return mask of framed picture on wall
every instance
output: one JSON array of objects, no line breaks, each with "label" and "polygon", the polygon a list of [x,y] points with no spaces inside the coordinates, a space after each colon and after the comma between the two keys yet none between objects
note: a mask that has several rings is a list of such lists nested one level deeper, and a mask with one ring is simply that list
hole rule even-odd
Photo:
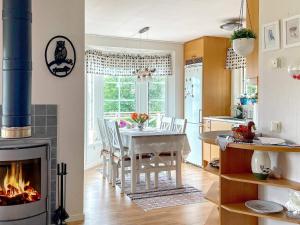
[{"label": "framed picture on wall", "polygon": [[279,21],[277,21],[263,25],[263,35],[262,42],[263,50],[266,51],[275,50],[280,49],[280,28]]},{"label": "framed picture on wall", "polygon": [[288,17],[290,18],[283,19],[283,44],[284,48],[294,47],[296,46],[300,46],[300,15],[296,15],[298,16]]}]

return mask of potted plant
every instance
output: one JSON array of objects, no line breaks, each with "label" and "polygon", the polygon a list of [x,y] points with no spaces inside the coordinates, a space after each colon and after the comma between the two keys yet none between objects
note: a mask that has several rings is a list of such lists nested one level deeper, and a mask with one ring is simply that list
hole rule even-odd
[{"label": "potted plant", "polygon": [[233,50],[239,55],[244,57],[248,55],[253,51],[254,47],[254,42],[256,38],[256,34],[251,30],[246,28],[242,28],[235,31],[234,32],[231,37],[231,38],[233,45]]}]

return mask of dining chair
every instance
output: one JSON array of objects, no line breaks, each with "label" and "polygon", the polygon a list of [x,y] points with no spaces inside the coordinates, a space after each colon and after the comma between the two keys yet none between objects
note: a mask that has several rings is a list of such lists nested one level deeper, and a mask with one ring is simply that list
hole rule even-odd
[{"label": "dining chair", "polygon": [[[172,129],[171,130],[177,133],[184,134],[186,130],[187,120],[185,119],[175,118],[173,121]],[[165,152],[167,153],[162,153],[161,152],[160,157],[163,158],[163,162],[164,161],[166,166],[173,166],[176,160],[176,153],[172,152]],[[168,177],[169,179],[173,178],[171,176],[171,171],[167,171]]]},{"label": "dining chair", "polygon": [[162,117],[160,125],[160,129],[163,130],[171,130],[173,125],[173,119],[174,121],[173,117],[164,117],[166,116]]},{"label": "dining chair", "polygon": [[100,158],[102,159],[103,173],[103,177],[107,179],[108,179],[109,182],[111,182],[111,159],[111,150],[108,142],[108,138],[106,132],[104,124],[104,120],[101,120],[99,117],[97,120],[98,123],[99,135],[100,133],[101,143]]},{"label": "dining chair", "polygon": [[175,120],[174,118],[172,129],[172,131],[179,133],[185,133],[186,129],[187,121],[186,119],[182,119],[176,118]]},{"label": "dining chair", "polygon": [[[125,183],[125,176],[126,174],[131,172],[133,168],[138,179],[140,175],[140,169],[142,165],[143,162],[148,160],[152,157],[148,154],[144,155],[137,155],[136,158],[136,164],[134,168],[131,167],[131,159],[128,154],[129,149],[123,145],[123,144],[118,124],[116,121],[108,120],[104,120],[105,122],[105,126],[109,142],[109,144],[112,150],[112,185],[115,186],[117,177],[119,177],[119,171],[118,173],[119,167],[121,171],[120,175],[121,185],[121,193],[124,193]],[[147,177],[149,176],[148,174]]]}]

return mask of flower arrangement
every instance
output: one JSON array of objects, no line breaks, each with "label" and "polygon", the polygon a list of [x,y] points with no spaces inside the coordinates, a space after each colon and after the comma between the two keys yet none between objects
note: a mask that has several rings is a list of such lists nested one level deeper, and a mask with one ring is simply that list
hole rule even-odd
[{"label": "flower arrangement", "polygon": [[141,113],[141,114],[134,112],[136,113],[132,113],[131,115],[131,119],[138,124],[138,128],[141,130],[143,130],[144,126],[144,123],[149,119],[149,115],[145,113]]},{"label": "flower arrangement", "polygon": [[122,128],[126,127],[127,126],[127,122],[123,120],[120,120],[119,123],[119,127]]},{"label": "flower arrangement", "polygon": [[149,116],[145,113],[137,114],[139,113],[133,113],[131,114],[131,118],[134,122],[138,123],[142,123],[146,122],[149,118]]}]

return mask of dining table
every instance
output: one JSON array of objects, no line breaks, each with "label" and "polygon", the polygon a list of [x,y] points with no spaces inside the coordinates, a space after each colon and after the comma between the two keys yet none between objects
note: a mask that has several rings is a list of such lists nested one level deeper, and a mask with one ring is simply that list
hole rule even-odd
[{"label": "dining table", "polygon": [[[187,137],[185,133],[178,133],[178,132],[147,127],[142,130],[135,128],[124,128],[120,129],[120,134],[122,139],[123,145],[128,148],[128,155],[131,160],[131,168],[135,168],[137,155],[150,154],[159,156],[162,153],[170,153],[174,154],[176,162],[176,187],[182,187],[181,164],[182,160],[186,158],[191,151]],[[135,193],[136,189],[137,175],[135,169],[131,169],[131,192]],[[156,171],[155,176],[155,186],[157,186],[158,180],[158,174]]]}]

